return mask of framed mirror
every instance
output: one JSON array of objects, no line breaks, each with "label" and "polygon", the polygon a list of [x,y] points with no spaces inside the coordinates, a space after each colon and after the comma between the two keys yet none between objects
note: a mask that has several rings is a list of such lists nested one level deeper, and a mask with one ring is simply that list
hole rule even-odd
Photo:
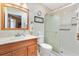
[{"label": "framed mirror", "polygon": [[2,11],[1,15],[3,16],[1,20],[1,29],[8,30],[6,29],[11,30],[25,29],[27,30],[29,26],[29,10],[25,8],[23,8],[19,6],[12,4],[2,4],[2,8],[0,9],[2,9],[1,13]]}]

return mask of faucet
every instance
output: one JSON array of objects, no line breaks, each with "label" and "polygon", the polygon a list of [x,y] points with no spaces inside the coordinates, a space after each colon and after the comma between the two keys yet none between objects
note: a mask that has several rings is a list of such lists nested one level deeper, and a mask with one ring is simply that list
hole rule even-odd
[{"label": "faucet", "polygon": [[17,37],[24,35],[22,36],[24,36],[26,35],[22,33],[18,33],[14,35]]},{"label": "faucet", "polygon": [[22,33],[17,32],[19,33],[15,34],[16,37],[23,36],[27,36],[23,33],[25,33],[25,31],[24,29]]},{"label": "faucet", "polygon": [[25,36],[24,32],[25,34],[25,30],[22,30],[24,31],[20,34],[24,36]]},{"label": "faucet", "polygon": [[22,34],[19,33],[15,34],[16,37],[21,36],[21,35]]}]

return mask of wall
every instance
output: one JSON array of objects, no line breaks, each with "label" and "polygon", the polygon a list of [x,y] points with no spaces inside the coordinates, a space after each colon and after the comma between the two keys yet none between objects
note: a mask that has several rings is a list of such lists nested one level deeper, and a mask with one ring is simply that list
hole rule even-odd
[{"label": "wall", "polygon": [[[36,4],[36,3],[33,3],[33,4],[29,3],[27,5],[28,8],[29,8],[30,11],[29,20],[30,20],[30,22],[34,20],[34,17],[36,15],[38,10],[41,10],[42,11],[42,17],[44,17],[45,14],[46,14],[47,11],[46,11],[46,8],[39,4],[38,3]],[[23,30],[0,30],[0,37],[13,36],[17,33],[19,32],[19,33],[24,33],[24,31]],[[33,25],[35,28],[34,28],[34,32],[38,31],[37,29],[39,29],[41,32],[44,32],[42,30],[44,30],[44,24],[40,24],[40,25],[36,24],[33,23],[33,24],[30,23],[30,26],[32,27]],[[29,34],[29,31],[28,30],[25,31],[25,34]],[[39,28],[39,27],[41,27]],[[36,28],[38,28],[36,29]],[[0,25],[1,26],[1,25]],[[35,26],[36,25],[36,26]]]},{"label": "wall", "polygon": [[[33,31],[32,34],[37,35],[38,35],[38,32],[40,32],[43,36],[44,32],[44,23],[35,23],[34,20],[34,16],[38,16],[37,13],[39,11],[43,12],[42,13],[41,16],[38,17],[42,17],[45,18],[45,15],[48,11],[48,9],[47,9],[39,3],[30,3],[28,4],[27,4],[30,10],[30,20],[32,23],[33,24],[30,23],[30,25],[32,28],[31,32],[32,31]],[[44,20],[45,20],[45,19],[44,18]]]}]

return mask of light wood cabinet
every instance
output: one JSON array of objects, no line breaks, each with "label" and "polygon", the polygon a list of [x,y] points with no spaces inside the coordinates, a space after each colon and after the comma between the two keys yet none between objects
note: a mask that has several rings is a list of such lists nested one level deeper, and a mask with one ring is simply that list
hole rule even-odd
[{"label": "light wood cabinet", "polygon": [[37,56],[37,38],[33,38],[35,39],[31,39],[17,42],[7,44],[1,45],[0,46],[0,55],[3,56]]},{"label": "light wood cabinet", "polygon": [[37,48],[37,45],[33,44],[35,45],[28,46],[28,56],[33,56],[37,55],[37,50],[36,52]]}]

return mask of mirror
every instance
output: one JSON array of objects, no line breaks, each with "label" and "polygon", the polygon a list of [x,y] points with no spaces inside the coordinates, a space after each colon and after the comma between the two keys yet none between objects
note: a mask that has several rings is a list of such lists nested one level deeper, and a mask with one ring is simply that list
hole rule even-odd
[{"label": "mirror", "polygon": [[[8,20],[7,21],[8,21],[8,24],[6,24],[7,22],[4,23],[6,24],[5,26],[5,28],[7,28],[7,26],[10,28],[21,28],[21,25],[23,25],[21,24],[21,16],[20,15],[10,14],[8,13]],[[6,26],[6,25],[8,25]]]},{"label": "mirror", "polygon": [[4,29],[27,29],[28,27],[28,10],[26,9],[21,8],[17,7],[17,8],[13,6],[9,6],[5,5],[3,9],[4,9],[3,13],[4,11]]}]

